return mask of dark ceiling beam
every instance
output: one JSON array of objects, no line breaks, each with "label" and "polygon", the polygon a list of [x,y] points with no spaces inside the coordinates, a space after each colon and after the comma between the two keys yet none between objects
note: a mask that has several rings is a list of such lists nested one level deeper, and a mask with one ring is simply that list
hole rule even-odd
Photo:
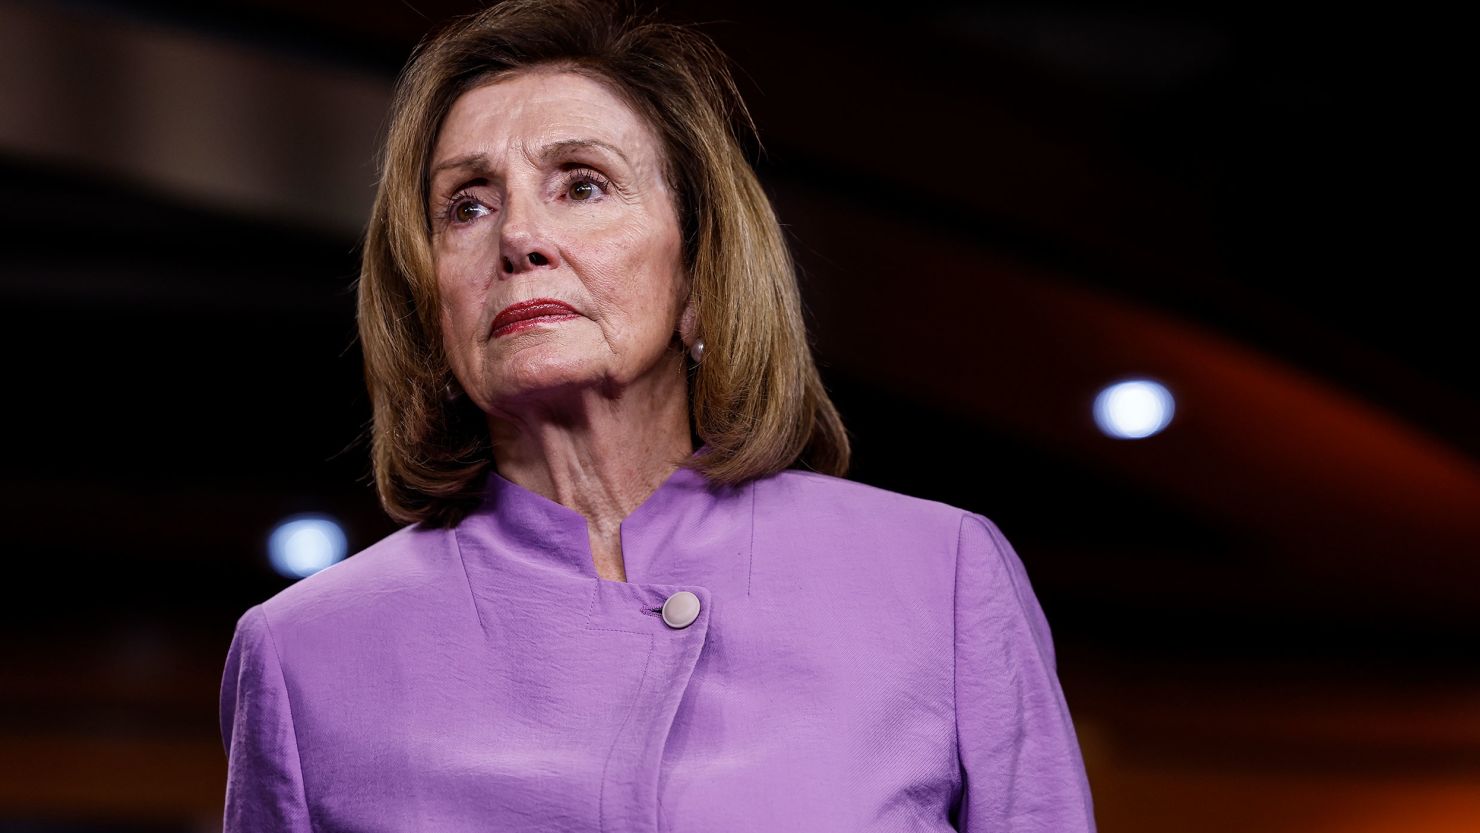
[{"label": "dark ceiling beam", "polygon": [[0,4],[0,77],[24,80],[0,85],[0,154],[55,165],[65,165],[142,185],[156,191],[249,216],[266,217],[347,237],[357,237],[366,219],[375,183],[374,154],[389,102],[390,83],[383,77],[282,56],[184,30],[55,7]]}]

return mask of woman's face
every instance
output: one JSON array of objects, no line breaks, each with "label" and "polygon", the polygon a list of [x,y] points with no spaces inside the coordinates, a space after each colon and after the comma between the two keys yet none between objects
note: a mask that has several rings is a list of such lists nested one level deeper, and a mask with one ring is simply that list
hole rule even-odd
[{"label": "woman's face", "polygon": [[[533,71],[506,77],[461,95],[447,116],[433,151],[428,205],[445,348],[453,372],[472,400],[490,414],[514,415],[524,405],[592,390],[610,395],[640,380],[683,367],[668,347],[686,307],[687,288],[681,261],[681,234],[673,197],[663,175],[662,146],[643,120],[601,83],[570,72]],[[554,299],[571,309],[543,308],[536,311],[563,313],[495,329],[495,319],[511,305],[536,299]]]}]

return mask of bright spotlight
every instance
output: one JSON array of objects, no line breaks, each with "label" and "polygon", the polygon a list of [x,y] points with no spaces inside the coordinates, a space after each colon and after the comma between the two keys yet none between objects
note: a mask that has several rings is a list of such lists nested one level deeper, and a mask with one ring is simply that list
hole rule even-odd
[{"label": "bright spotlight", "polygon": [[1156,382],[1144,379],[1135,379],[1121,382],[1108,386],[1097,395],[1094,405],[1094,419],[1101,430],[1108,436],[1127,439],[1138,439],[1148,437],[1162,431],[1171,420],[1174,410],[1174,400],[1167,388]]},{"label": "bright spotlight", "polygon": [[347,554],[347,539],[340,525],[328,516],[316,514],[304,514],[285,519],[274,528],[268,539],[268,553],[271,564],[278,573],[289,578],[304,578],[344,559]]}]

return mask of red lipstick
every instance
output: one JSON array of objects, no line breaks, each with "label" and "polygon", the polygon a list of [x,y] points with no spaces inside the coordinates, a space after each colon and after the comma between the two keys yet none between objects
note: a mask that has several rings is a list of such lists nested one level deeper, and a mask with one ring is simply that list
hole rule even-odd
[{"label": "red lipstick", "polygon": [[549,323],[580,316],[571,306],[559,300],[547,298],[538,298],[516,303],[504,308],[494,319],[491,326],[491,336],[495,338],[545,323]]}]

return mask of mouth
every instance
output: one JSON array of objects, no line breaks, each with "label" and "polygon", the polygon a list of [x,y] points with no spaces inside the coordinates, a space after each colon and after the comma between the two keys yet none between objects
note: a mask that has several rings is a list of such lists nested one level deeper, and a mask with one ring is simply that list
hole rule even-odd
[{"label": "mouth", "polygon": [[564,302],[548,298],[537,298],[510,305],[498,313],[491,324],[491,337],[496,338],[543,324],[548,324],[579,317],[575,309]]}]

